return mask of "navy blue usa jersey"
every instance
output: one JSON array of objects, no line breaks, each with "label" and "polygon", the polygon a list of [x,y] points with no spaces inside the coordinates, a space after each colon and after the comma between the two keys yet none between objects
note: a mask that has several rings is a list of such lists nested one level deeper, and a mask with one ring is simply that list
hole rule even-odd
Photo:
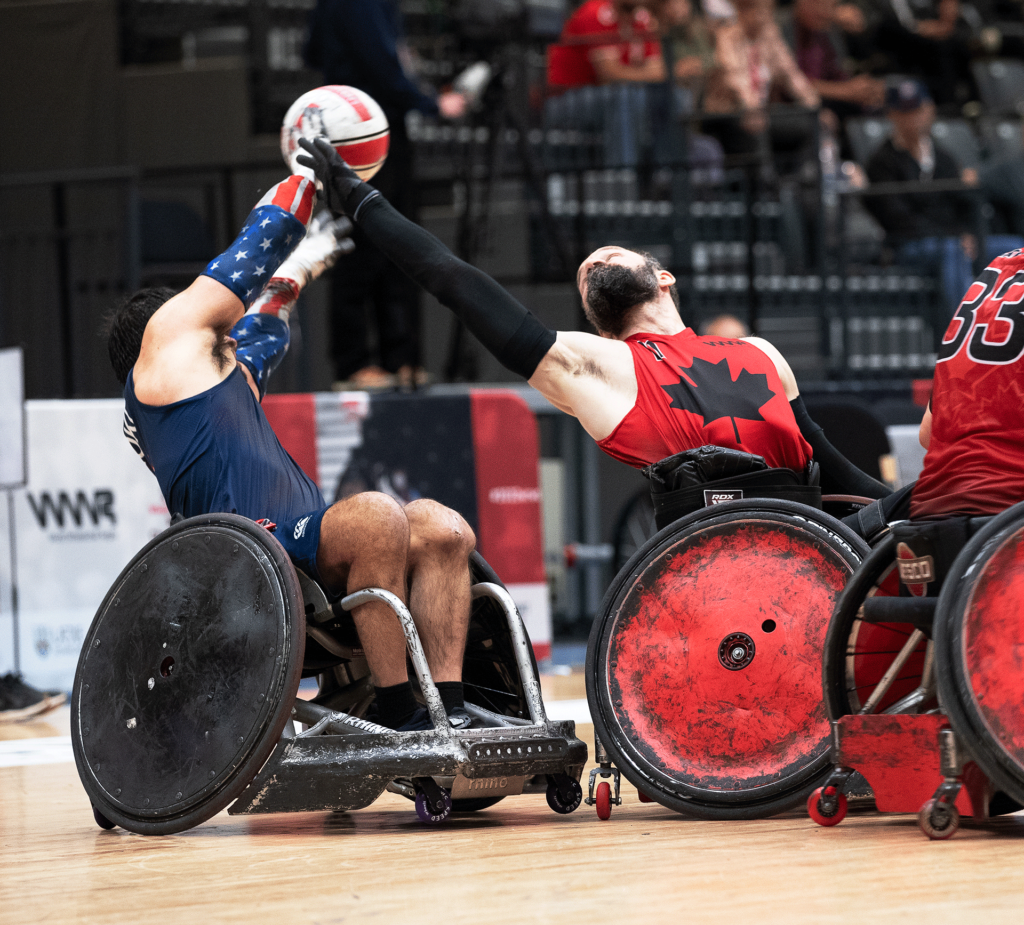
[{"label": "navy blue usa jersey", "polygon": [[195,396],[162,407],[142,404],[135,396],[133,374],[129,374],[124,392],[125,404],[124,435],[155,474],[170,512],[189,517],[206,513],[236,513],[254,520],[265,518],[280,524],[326,506],[318,486],[308,477],[283,448],[238,366],[223,382]]}]

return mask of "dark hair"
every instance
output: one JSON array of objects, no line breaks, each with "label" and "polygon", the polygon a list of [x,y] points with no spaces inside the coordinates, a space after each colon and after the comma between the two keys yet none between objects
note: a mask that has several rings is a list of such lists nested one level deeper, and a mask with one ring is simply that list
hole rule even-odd
[{"label": "dark hair", "polygon": [[152,287],[139,290],[125,300],[107,319],[108,353],[115,374],[122,385],[126,383],[127,377],[139,356],[146,325],[154,313],[177,292],[169,287]]},{"label": "dark hair", "polygon": [[[644,260],[644,265],[635,268],[614,264],[599,264],[592,267],[587,274],[587,293],[584,302],[585,314],[598,331],[607,333],[614,337],[619,337],[627,325],[629,317],[636,306],[648,303],[656,298],[660,287],[656,275],[665,268],[651,253],[636,251]],[[679,306],[679,297],[675,284],[669,291],[677,310]]]}]

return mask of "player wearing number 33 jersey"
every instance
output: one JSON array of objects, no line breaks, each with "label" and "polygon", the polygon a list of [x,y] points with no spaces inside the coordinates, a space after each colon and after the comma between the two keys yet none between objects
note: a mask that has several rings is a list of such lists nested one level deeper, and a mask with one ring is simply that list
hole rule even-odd
[{"label": "player wearing number 33 jersey", "polygon": [[945,333],[938,356],[930,408],[931,442],[927,438],[928,414],[921,439],[928,446],[923,471],[913,491],[911,516],[918,519],[952,514],[980,515],[996,513],[1024,499],[1024,278],[1024,251],[1016,250],[995,259],[970,287]]}]

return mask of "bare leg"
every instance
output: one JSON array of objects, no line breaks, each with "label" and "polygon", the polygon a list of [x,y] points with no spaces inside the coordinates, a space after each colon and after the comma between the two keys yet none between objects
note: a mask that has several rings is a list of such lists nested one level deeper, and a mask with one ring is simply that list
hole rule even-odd
[{"label": "bare leg", "polygon": [[[349,593],[369,587],[383,588],[406,601],[406,574],[409,545],[409,523],[400,505],[386,494],[375,492],[363,492],[336,503],[324,514],[317,554],[317,567],[324,582],[331,588]],[[374,602],[355,607],[352,613],[375,684],[380,688],[408,682],[405,637],[397,617],[386,604]]]},{"label": "bare leg", "polygon": [[470,579],[468,558],[475,546],[476,538],[468,523],[456,512],[430,500],[422,499],[411,503],[404,509],[410,524],[409,578],[410,586],[409,604],[435,682],[460,681],[470,613]]}]

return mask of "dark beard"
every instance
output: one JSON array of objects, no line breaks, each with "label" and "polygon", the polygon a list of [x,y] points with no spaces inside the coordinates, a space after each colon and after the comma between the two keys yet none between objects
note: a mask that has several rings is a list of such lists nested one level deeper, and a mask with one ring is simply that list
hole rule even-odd
[{"label": "dark beard", "polygon": [[636,268],[610,264],[598,264],[587,273],[587,291],[585,306],[587,317],[599,331],[618,337],[625,328],[628,316],[634,307],[656,300],[660,288],[656,274],[648,262]]}]

